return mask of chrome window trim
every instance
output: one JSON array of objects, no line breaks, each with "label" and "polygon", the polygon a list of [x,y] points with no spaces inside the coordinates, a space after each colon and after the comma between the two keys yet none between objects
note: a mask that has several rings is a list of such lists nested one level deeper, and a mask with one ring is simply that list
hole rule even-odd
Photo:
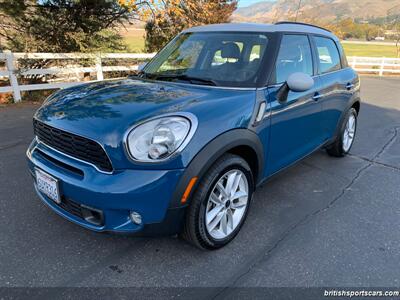
[{"label": "chrome window trim", "polygon": [[352,67],[349,66],[348,67],[342,68],[337,70],[324,73],[317,74],[319,75],[317,76],[322,76],[326,75],[331,74],[345,70]]},{"label": "chrome window trim", "polygon": [[[347,67],[337,70],[324,73],[316,74],[313,76],[310,77],[312,78],[320,77],[322,76],[332,74],[348,69],[352,69],[352,67],[351,66],[347,66]],[[278,87],[279,87],[285,83],[286,82],[283,82],[279,83],[267,85],[263,88]]]}]

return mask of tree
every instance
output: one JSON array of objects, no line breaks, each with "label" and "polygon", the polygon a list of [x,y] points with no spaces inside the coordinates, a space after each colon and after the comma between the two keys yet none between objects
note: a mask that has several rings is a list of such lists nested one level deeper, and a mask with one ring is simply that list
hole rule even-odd
[{"label": "tree", "polygon": [[[118,0],[0,0],[0,16],[2,20],[0,24],[0,50],[7,49],[17,52],[52,52],[56,53],[73,52],[106,52],[126,49],[126,45],[116,29],[137,16],[137,11],[119,4]],[[27,69],[44,68],[57,65],[61,64],[53,60],[42,60],[18,59],[19,70]],[[38,75],[20,76],[19,80],[28,83],[39,83],[53,75]],[[72,62],[82,65],[93,64],[91,59]],[[84,73],[85,78],[91,74]]]},{"label": "tree", "polygon": [[364,38],[368,41],[372,40],[379,35],[379,27],[375,25],[371,24],[361,24],[361,28]]},{"label": "tree", "polygon": [[[120,0],[121,5],[127,6],[139,10],[141,16],[145,18],[146,24],[146,39],[145,46],[147,51],[152,52],[159,50],[162,47],[177,34],[186,28],[199,25],[228,22],[231,15],[237,6],[237,0],[164,0],[156,1],[152,0],[148,1],[138,1]],[[138,3],[142,5],[140,9]]]},{"label": "tree", "polygon": [[320,25],[325,27],[330,30],[341,39],[347,39],[351,38],[360,39],[364,39],[368,41],[373,39],[379,35],[380,27],[374,24],[362,23],[356,23],[352,18],[347,18],[341,20],[334,23],[326,24],[322,23]]},{"label": "tree", "polygon": [[82,52],[115,50],[123,50],[125,46],[121,37],[115,29],[131,19],[138,16],[135,11],[119,4],[117,0],[42,0],[38,1],[32,0],[0,0],[0,17],[2,21],[0,25],[0,35],[5,42],[1,47],[15,51],[32,52],[73,52],[78,51]]},{"label": "tree", "polygon": [[395,34],[394,36],[396,47],[397,58],[400,58],[400,16],[394,21],[394,25],[393,27]]}]

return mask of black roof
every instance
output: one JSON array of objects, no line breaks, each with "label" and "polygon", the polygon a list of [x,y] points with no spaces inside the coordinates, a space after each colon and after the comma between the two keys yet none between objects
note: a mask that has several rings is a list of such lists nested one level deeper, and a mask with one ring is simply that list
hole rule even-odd
[{"label": "black roof", "polygon": [[232,23],[214,24],[194,27],[184,30],[184,32],[250,32],[299,32],[316,34],[323,35],[330,37],[336,40],[339,40],[333,33],[328,30],[321,27],[310,24],[303,23],[297,22],[288,22],[280,22],[273,24],[246,23]]}]

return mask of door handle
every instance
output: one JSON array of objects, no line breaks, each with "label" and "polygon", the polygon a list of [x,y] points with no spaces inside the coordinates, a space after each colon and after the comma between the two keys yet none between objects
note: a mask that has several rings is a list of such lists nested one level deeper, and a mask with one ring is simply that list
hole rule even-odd
[{"label": "door handle", "polygon": [[322,95],[318,92],[316,92],[312,98],[314,101],[318,101],[323,95]]},{"label": "door handle", "polygon": [[347,83],[346,85],[346,89],[349,90],[351,90],[354,86],[355,85],[351,83]]}]

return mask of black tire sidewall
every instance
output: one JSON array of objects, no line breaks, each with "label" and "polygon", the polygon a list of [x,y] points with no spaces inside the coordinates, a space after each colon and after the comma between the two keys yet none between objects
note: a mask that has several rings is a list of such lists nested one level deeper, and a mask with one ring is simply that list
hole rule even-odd
[{"label": "black tire sidewall", "polygon": [[[358,114],[356,110],[352,107],[351,108],[347,110],[347,111],[343,117],[340,122],[339,127],[337,134],[333,143],[326,148],[327,151],[329,155],[336,157],[342,157],[349,153],[354,143],[354,140],[356,135],[358,120]],[[354,138],[350,147],[347,151],[344,151],[343,146],[343,136],[344,132],[348,119],[352,113],[355,117],[355,123],[356,121],[355,127]]]},{"label": "black tire sidewall", "polygon": [[[223,162],[216,170],[212,170],[211,174],[213,178],[212,177],[211,183],[206,186],[207,192],[203,194],[198,212],[197,220],[196,225],[199,235],[205,244],[206,248],[211,248],[215,249],[223,246],[230,242],[238,233],[243,225],[248,213],[254,189],[253,175],[250,168],[246,162],[239,157],[234,157],[233,157]],[[242,171],[246,177],[248,184],[249,194],[248,203],[246,209],[240,222],[233,232],[230,235],[223,239],[216,239],[211,236],[208,232],[206,228],[205,217],[206,208],[209,197],[215,185],[222,176],[228,172],[234,169]]]},{"label": "black tire sidewall", "polygon": [[[357,121],[358,123],[357,116],[357,112],[354,108],[350,108],[346,114],[346,115],[342,123],[340,134],[338,138],[339,145],[337,145],[341,148],[339,148],[343,155],[345,155],[350,152],[351,149],[354,143],[355,135],[356,137],[357,125]],[[355,119],[355,128],[354,137],[352,143],[347,151],[344,150],[343,145],[343,136],[346,126],[347,123],[350,116],[350,115],[354,115]]]}]

